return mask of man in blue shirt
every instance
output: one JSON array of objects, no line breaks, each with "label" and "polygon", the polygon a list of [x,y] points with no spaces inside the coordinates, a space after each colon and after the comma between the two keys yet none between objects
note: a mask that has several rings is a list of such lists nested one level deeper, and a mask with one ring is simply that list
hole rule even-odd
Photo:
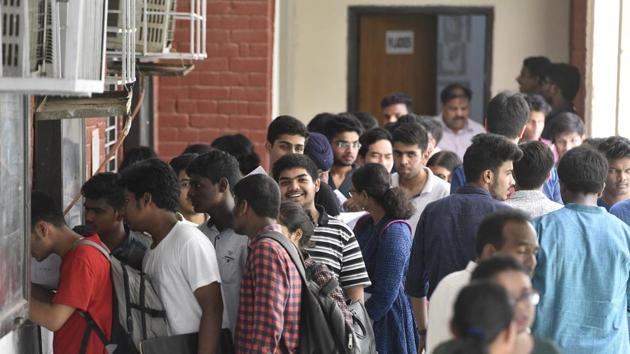
[{"label": "man in blue shirt", "polygon": [[[500,98],[505,103],[492,105],[489,103],[485,124],[488,132],[504,136],[515,144],[517,144],[524,133],[526,128],[526,124],[529,118],[529,105],[522,94],[514,94],[505,92],[496,96],[491,102]],[[549,199],[562,204],[556,168],[551,168],[550,177],[543,186],[543,192]],[[467,180],[462,166],[453,171],[451,186],[451,194],[455,193],[459,187],[465,185]],[[522,106],[521,99],[528,108],[526,113],[522,110],[510,110],[507,102],[519,102],[518,107]]]},{"label": "man in blue shirt", "polygon": [[605,139],[597,148],[608,159],[608,171],[604,190],[597,203],[599,207],[603,207],[607,210],[610,210],[612,206],[623,201],[630,199],[630,140],[624,137],[618,136],[613,136]]},{"label": "man in blue shirt", "polygon": [[[478,227],[486,215],[508,206],[500,201],[506,199],[509,191],[515,182],[512,175],[513,161],[518,160],[523,156],[518,146],[502,136],[491,134],[481,134],[476,136],[464,156],[464,172],[470,182],[452,195],[428,204],[420,218],[415,234],[407,277],[406,286],[421,333],[426,330],[426,301],[442,278],[450,273],[464,269],[468,262],[475,259],[475,236]],[[523,102],[525,111],[528,105]]]},{"label": "man in blue shirt", "polygon": [[536,335],[554,340],[564,353],[580,354],[593,353],[630,353],[627,315],[630,274],[630,228],[618,219],[597,206],[597,198],[603,191],[608,168],[607,160],[600,152],[584,147],[578,147],[567,152],[561,159],[558,166],[562,196],[567,203],[564,208],[535,219],[533,223],[539,237],[540,246],[537,266],[533,279],[534,287],[540,292],[541,301],[537,308],[536,321],[533,330]]}]

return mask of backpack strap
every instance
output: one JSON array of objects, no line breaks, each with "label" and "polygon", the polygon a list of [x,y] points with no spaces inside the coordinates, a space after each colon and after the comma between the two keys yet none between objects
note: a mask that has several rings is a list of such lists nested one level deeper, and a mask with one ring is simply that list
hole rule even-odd
[{"label": "backpack strap", "polygon": [[260,236],[263,238],[267,238],[272,239],[281,245],[286,251],[289,255],[296,267],[301,277],[305,284],[307,283],[306,271],[304,266],[304,262],[302,256],[294,244],[282,234],[275,231],[267,231]]},{"label": "backpack strap", "polygon": [[[91,332],[94,331],[97,336],[104,345],[106,350],[110,354],[115,352],[117,345],[108,340],[105,334],[87,311],[77,310],[78,314],[85,319],[87,326],[82,338],[79,354],[85,354],[88,346]],[[92,247],[96,249],[110,262],[110,254],[107,247],[88,239],[82,238],[73,243],[73,249],[79,245],[84,245]]]},{"label": "backpack strap", "polygon": [[382,236],[386,229],[390,227],[392,225],[398,223],[406,225],[409,229],[411,233],[412,228],[410,224],[406,221],[402,219],[394,219],[396,220],[392,220],[385,224],[383,228],[380,230],[379,234],[379,238]]}]

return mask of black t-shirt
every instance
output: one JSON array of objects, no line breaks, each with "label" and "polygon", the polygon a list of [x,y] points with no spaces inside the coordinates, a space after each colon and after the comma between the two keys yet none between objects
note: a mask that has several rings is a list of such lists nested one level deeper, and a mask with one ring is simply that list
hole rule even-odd
[{"label": "black t-shirt", "polygon": [[323,206],[327,214],[333,216],[338,216],[340,213],[340,206],[338,198],[335,195],[332,189],[328,184],[324,183],[320,183],[320,187],[319,191],[315,194],[315,204]]}]

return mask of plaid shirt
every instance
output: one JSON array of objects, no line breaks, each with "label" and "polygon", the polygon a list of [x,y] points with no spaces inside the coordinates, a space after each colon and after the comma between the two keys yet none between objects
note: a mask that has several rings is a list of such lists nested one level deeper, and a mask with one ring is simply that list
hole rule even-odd
[{"label": "plaid shirt", "polygon": [[263,232],[272,230],[276,232],[280,230],[278,225],[272,225],[262,230],[252,241],[249,246],[249,252],[241,286],[239,310],[236,334],[236,353],[280,353],[283,346],[289,349],[289,352],[295,352],[299,345],[299,327],[302,285],[300,275],[289,255],[282,246],[272,239],[259,237]]}]

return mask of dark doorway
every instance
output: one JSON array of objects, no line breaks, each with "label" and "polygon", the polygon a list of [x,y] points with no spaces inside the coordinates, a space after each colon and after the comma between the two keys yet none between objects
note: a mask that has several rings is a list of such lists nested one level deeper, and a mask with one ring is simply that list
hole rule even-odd
[{"label": "dark doorway", "polygon": [[473,92],[473,99],[471,103],[471,118],[481,122],[485,114],[485,106],[490,97],[492,46],[493,9],[478,7],[457,8],[443,7],[349,7],[349,54],[348,111],[368,111],[381,119],[380,99],[390,92],[405,92],[413,98],[415,114],[436,115],[440,111],[439,93],[446,85],[456,82],[469,86]]}]

